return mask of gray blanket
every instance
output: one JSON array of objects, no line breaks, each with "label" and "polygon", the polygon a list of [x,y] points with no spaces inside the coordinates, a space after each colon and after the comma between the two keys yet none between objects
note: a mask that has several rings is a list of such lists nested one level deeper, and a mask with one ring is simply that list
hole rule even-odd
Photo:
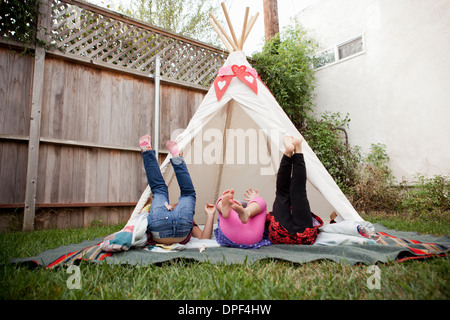
[{"label": "gray blanket", "polygon": [[376,229],[384,240],[383,244],[377,245],[363,245],[359,244],[330,246],[272,245],[255,249],[241,249],[225,247],[209,247],[202,251],[198,249],[186,249],[181,251],[165,252],[155,252],[144,249],[131,249],[125,252],[111,253],[104,253],[99,247],[99,243],[103,241],[103,237],[79,243],[48,250],[41,253],[34,257],[14,259],[10,262],[50,268],[62,265],[77,263],[81,260],[86,260],[97,263],[141,265],[160,264],[172,260],[181,259],[194,260],[203,262],[232,264],[251,262],[262,259],[276,259],[300,263],[326,259],[348,265],[362,264],[371,265],[377,263],[386,263],[410,259],[425,258],[436,256],[444,256],[448,254],[450,243],[450,236],[436,237],[429,235],[423,235],[413,232],[402,232],[389,229],[379,224],[375,224]]}]

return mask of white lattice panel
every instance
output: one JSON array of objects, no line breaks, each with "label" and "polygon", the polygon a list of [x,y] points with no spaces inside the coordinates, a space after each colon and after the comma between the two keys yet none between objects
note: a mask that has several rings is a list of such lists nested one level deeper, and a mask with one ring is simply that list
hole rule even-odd
[{"label": "white lattice panel", "polygon": [[124,68],[142,72],[146,74],[155,74],[155,56],[159,55],[161,59],[161,76],[168,78],[202,86],[209,87],[213,82],[218,70],[223,64],[227,54],[218,50],[207,48],[180,36],[171,36],[143,24],[139,24],[106,11],[102,12],[97,8],[93,9],[88,5],[81,4],[74,2],[70,3],[63,1],[53,0],[51,11],[51,28],[52,42],[66,53],[82,56],[94,60],[98,60]]}]

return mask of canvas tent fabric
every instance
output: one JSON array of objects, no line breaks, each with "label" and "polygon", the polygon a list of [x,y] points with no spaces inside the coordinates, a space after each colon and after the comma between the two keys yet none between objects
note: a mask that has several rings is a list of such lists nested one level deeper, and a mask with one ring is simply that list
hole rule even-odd
[{"label": "canvas tent fabric", "polygon": [[[186,128],[175,139],[182,151],[197,193],[196,213],[193,219],[198,223],[203,223],[204,217],[203,208],[206,202],[214,203],[225,189],[235,188],[236,199],[248,188],[256,188],[265,199],[268,205],[268,211],[271,211],[275,195],[276,174],[284,150],[283,135],[299,136],[300,134],[263,82],[256,76],[257,93],[238,77],[233,76],[223,96],[219,99],[214,84],[210,89]],[[334,210],[337,214],[336,222],[345,220],[363,221],[305,140],[303,146],[307,172],[307,191],[312,211],[326,223],[330,222],[330,216]],[[173,170],[169,164],[170,154],[161,165],[161,170],[169,188],[170,202],[176,202],[179,196],[179,189]],[[221,70],[229,70],[227,75],[234,75],[229,66],[243,66],[251,68],[243,51],[235,51],[230,54]],[[151,189],[147,186],[131,216],[138,215],[151,195]]]}]

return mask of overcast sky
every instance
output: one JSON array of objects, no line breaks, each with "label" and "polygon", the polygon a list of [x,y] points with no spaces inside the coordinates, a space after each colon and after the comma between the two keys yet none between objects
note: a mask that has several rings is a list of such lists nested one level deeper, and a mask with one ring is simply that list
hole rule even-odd
[{"label": "overcast sky", "polygon": [[[246,54],[250,56],[253,52],[261,50],[264,40],[264,23],[263,0],[217,0],[219,7],[221,2],[225,2],[226,7],[229,13],[236,34],[240,35],[242,30],[243,21],[246,7],[250,7],[249,16],[252,16],[259,12],[259,16],[249,36],[244,45],[244,50]],[[312,3],[319,1],[320,0],[278,0],[278,10],[280,31],[290,22],[290,18],[295,16],[300,11]],[[110,3],[112,10],[120,4],[120,3],[127,2],[127,0],[88,0],[88,1],[104,7]],[[229,26],[224,26],[227,31]],[[223,14],[221,10],[219,14]]]}]

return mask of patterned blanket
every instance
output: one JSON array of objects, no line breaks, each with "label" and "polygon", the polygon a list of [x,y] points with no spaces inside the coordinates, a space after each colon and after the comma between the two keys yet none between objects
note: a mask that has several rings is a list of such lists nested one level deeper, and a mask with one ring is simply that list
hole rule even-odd
[{"label": "patterned blanket", "polygon": [[138,215],[131,217],[123,229],[106,237],[105,238],[102,243],[99,244],[102,250],[106,252],[117,252],[126,251],[133,247],[142,247],[146,245],[147,239],[147,218],[150,211],[151,205],[149,204],[140,211]]},{"label": "patterned blanket", "polygon": [[380,239],[378,241],[379,244],[389,246],[395,246],[407,249],[412,253],[406,254],[397,257],[396,262],[399,262],[414,259],[422,259],[431,257],[436,256],[444,256],[448,254],[449,250],[449,246],[435,243],[423,243],[417,240],[396,237],[388,234],[384,232],[379,232],[376,234],[380,235]]},{"label": "patterned blanket", "polygon": [[[90,241],[90,245],[86,245],[89,241],[74,245],[48,250],[33,258],[15,259],[15,263],[25,263],[50,269],[60,266],[67,266],[80,263],[81,261],[102,262],[117,264],[146,264],[159,263],[178,258],[191,259],[199,261],[239,263],[246,261],[271,258],[286,260],[301,263],[317,260],[326,259],[349,264],[366,264],[400,262],[413,259],[424,259],[434,257],[445,257],[449,251],[450,238],[446,237],[437,238],[430,236],[422,236],[417,234],[416,238],[435,239],[442,243],[424,242],[406,237],[394,236],[393,234],[402,234],[413,235],[415,233],[399,232],[385,228],[380,225],[385,230],[376,232],[379,236],[378,245],[338,245],[333,247],[304,245],[272,245],[257,249],[244,250],[235,248],[219,247],[209,247],[205,250],[189,249],[167,253],[152,252],[146,249],[139,248],[118,252],[106,252],[102,250],[103,239],[97,239]],[[59,256],[55,260],[55,257],[59,252]]]},{"label": "patterned blanket", "polygon": [[[101,242],[99,244],[87,247],[82,249],[78,251],[70,252],[62,256],[44,267],[47,269],[52,269],[59,266],[68,266],[73,264],[77,264],[81,261],[103,261],[107,257],[109,257],[113,254],[109,252],[104,252],[101,248]],[[36,261],[35,261],[38,265],[40,264]]]}]

